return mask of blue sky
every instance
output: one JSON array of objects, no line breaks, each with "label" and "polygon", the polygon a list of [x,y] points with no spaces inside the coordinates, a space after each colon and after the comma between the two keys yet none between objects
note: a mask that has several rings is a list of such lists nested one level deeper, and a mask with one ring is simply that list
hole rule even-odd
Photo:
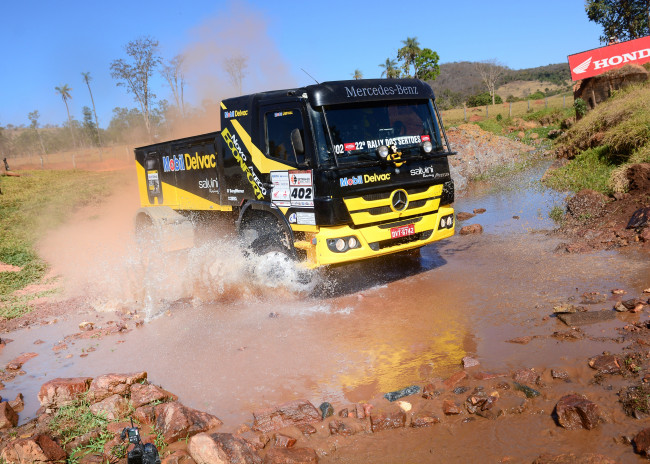
[{"label": "blue sky", "polygon": [[[568,55],[599,46],[600,26],[587,20],[582,0],[508,1],[377,1],[330,0],[323,2],[298,1],[166,0],[57,1],[3,0],[2,60],[0,64],[0,126],[28,124],[27,114],[35,109],[41,113],[40,124],[62,124],[66,119],[65,106],[53,87],[67,83],[72,89],[71,114],[77,119],[82,119],[81,107],[92,105],[80,72],[89,71],[94,79],[91,83],[101,127],[107,127],[114,107],[136,107],[136,102],[110,76],[110,61],[125,57],[123,45],[139,36],[149,35],[159,40],[161,57],[168,59],[179,53],[187,53],[193,57],[187,77],[186,101],[196,106],[206,97],[216,99],[232,95],[232,90],[219,66],[225,56],[240,54],[250,57],[250,65],[243,86],[244,93],[314,83],[299,68],[303,68],[320,81],[349,79],[357,67],[366,78],[380,77],[378,64],[395,55],[405,37],[417,37],[421,45],[437,51],[441,63],[496,59],[515,70],[566,61]],[[157,77],[152,85],[158,97],[172,100],[169,89]]]}]

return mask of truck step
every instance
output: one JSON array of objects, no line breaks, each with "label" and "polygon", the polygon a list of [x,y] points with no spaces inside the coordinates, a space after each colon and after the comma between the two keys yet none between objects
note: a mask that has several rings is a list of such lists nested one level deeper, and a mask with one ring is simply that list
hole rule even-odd
[{"label": "truck step", "polygon": [[294,241],[294,247],[300,249],[307,250],[311,249],[313,245],[308,241]]}]

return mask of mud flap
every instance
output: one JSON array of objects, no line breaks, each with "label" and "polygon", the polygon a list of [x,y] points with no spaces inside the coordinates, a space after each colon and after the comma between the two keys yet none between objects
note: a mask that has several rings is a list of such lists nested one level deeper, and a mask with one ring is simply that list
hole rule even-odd
[{"label": "mud flap", "polygon": [[194,226],[188,219],[167,206],[161,206],[159,207],[140,208],[136,214],[136,234],[145,236],[146,241],[156,241],[162,252],[172,252],[192,248],[194,245]]}]

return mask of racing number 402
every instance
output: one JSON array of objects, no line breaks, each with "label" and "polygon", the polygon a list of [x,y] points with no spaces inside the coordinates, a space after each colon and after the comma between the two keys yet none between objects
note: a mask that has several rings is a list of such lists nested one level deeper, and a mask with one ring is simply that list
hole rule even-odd
[{"label": "racing number 402", "polygon": [[312,187],[297,187],[292,189],[291,196],[294,199],[311,199],[312,197]]}]

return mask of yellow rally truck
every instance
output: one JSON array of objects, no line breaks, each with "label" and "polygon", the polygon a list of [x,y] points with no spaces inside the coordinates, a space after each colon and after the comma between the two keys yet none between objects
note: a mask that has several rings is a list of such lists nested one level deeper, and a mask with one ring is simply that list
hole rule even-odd
[{"label": "yellow rally truck", "polygon": [[244,247],[257,254],[279,252],[300,260],[309,268],[350,262],[415,249],[454,234],[454,184],[450,176],[448,156],[452,155],[431,88],[424,82],[414,79],[376,79],[327,82],[296,89],[264,92],[224,100],[221,104],[221,131],[135,148],[135,154],[141,203],[136,218],[136,228],[144,234],[155,233],[165,239],[165,230],[172,227],[191,230],[193,213],[226,218],[234,223]]}]

